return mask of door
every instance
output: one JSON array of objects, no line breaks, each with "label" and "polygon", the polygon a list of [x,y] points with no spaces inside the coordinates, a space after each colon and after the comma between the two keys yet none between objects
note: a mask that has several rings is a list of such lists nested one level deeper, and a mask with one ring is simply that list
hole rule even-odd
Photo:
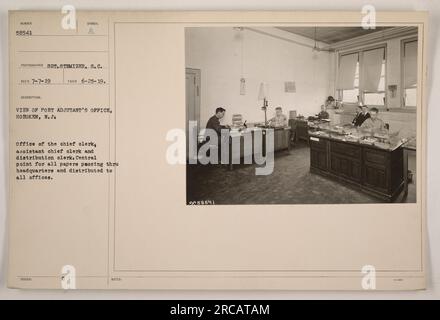
[{"label": "door", "polygon": [[187,160],[189,156],[189,137],[190,139],[189,130],[189,121],[196,121],[198,130],[197,133],[199,132],[200,124],[200,90],[201,86],[200,85],[201,73],[199,69],[186,68],[186,120],[185,124],[186,128],[186,135],[187,139],[186,144]]}]

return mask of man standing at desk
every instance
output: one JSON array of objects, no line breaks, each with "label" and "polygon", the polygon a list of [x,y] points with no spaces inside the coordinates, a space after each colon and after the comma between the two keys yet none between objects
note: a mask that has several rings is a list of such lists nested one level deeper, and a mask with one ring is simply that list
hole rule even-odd
[{"label": "man standing at desk", "polygon": [[[363,105],[361,106],[362,110],[353,120],[353,122],[354,126],[359,127],[363,124],[365,120],[370,118],[370,112],[369,114],[367,105]],[[376,109],[377,110],[376,108],[372,108],[372,109]]]},{"label": "man standing at desk", "polygon": [[352,124],[355,126],[359,126],[357,125],[356,125],[358,121],[358,118],[362,115],[363,111],[362,109],[362,105],[358,105],[356,110],[356,114],[352,121]]},{"label": "man standing at desk", "polygon": [[370,130],[376,132],[382,131],[385,129],[385,125],[382,119],[378,118],[378,114],[379,110],[378,109],[374,107],[370,109],[370,117],[368,118],[362,123],[361,128],[362,129]]},{"label": "man standing at desk", "polygon": [[287,118],[282,112],[282,108],[280,107],[276,107],[275,112],[276,112],[275,117],[269,120],[269,126],[276,127],[286,127],[288,122],[287,119]]}]

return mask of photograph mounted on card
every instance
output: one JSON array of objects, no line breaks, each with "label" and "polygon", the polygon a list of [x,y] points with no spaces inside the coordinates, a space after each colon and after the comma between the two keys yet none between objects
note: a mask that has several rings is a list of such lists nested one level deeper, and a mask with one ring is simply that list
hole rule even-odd
[{"label": "photograph mounted on card", "polygon": [[11,11],[9,15],[10,56],[10,121],[9,286],[14,288],[51,289],[116,289],[363,290],[413,290],[425,288],[426,134],[426,80],[427,14],[423,12],[376,12],[369,5],[364,12],[211,12],[85,11]]}]

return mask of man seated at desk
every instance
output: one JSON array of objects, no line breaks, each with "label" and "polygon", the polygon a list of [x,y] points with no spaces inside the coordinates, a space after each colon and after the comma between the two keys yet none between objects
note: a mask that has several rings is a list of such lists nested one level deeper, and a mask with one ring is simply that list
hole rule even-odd
[{"label": "man seated at desk", "polygon": [[382,131],[385,129],[385,125],[382,119],[378,118],[378,114],[379,110],[377,108],[373,107],[374,108],[371,108],[369,113],[370,117],[365,120],[359,128],[363,129],[376,132]]},{"label": "man seated at desk", "polygon": [[[359,127],[363,124],[365,120],[370,118],[370,112],[369,114],[367,105],[362,105],[357,108],[361,108],[355,117],[352,122],[354,126]],[[378,110],[375,108],[374,108],[374,109]]]},{"label": "man seated at desk", "polygon": [[332,97],[334,96],[328,96],[324,104],[322,105],[321,106],[321,110],[317,116],[319,120],[328,120],[330,117],[329,113],[327,111],[328,108],[334,108],[335,106],[335,99]]},{"label": "man seated at desk", "polygon": [[282,113],[282,109],[281,107],[277,107],[275,110],[276,113],[274,118],[273,116],[273,118],[269,120],[269,126],[274,127],[285,127],[288,125],[288,121],[286,116]]},{"label": "man seated at desk", "polygon": [[333,96],[328,96],[325,102],[325,104],[324,104],[326,109],[330,108],[334,108],[336,104],[336,102]]},{"label": "man seated at desk", "polygon": [[215,109],[215,113],[208,121],[206,125],[206,129],[211,129],[215,131],[216,131],[219,136],[221,135],[221,130],[224,129],[229,129],[229,126],[225,126],[220,124],[220,120],[224,117],[226,111],[224,108],[220,107]]},{"label": "man seated at desk", "polygon": [[319,114],[318,115],[319,120],[329,119],[329,114],[326,110],[326,106],[325,105],[321,105],[321,110]]}]

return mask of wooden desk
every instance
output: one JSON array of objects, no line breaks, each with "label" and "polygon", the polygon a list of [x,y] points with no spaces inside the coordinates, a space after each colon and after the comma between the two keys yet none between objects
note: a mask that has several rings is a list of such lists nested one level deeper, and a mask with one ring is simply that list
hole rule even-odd
[{"label": "wooden desk", "polygon": [[368,145],[361,144],[356,142],[346,142],[329,137],[315,136],[311,135],[309,140],[310,146],[310,171],[339,181],[348,183],[362,191],[386,201],[391,202],[400,194],[404,187],[404,178],[403,174],[404,160],[403,147],[401,146],[393,150],[387,150]]},{"label": "wooden desk", "polygon": [[[251,158],[254,164],[255,155],[259,152],[264,156],[266,155],[266,133],[268,129],[274,130],[274,152],[285,150],[290,150],[290,140],[291,132],[290,127],[284,127],[282,128],[253,128],[243,132],[239,134],[232,134],[231,132],[229,147],[229,167],[232,171],[233,167],[233,164],[243,163],[242,159]],[[261,131],[262,137],[261,145],[259,149],[255,149],[255,134],[257,131]],[[232,151],[232,147],[234,142],[240,144],[240,150],[239,154],[233,155]],[[245,139],[251,139],[252,143],[252,146],[249,146],[244,143]],[[235,141],[234,139],[239,139]]]}]

